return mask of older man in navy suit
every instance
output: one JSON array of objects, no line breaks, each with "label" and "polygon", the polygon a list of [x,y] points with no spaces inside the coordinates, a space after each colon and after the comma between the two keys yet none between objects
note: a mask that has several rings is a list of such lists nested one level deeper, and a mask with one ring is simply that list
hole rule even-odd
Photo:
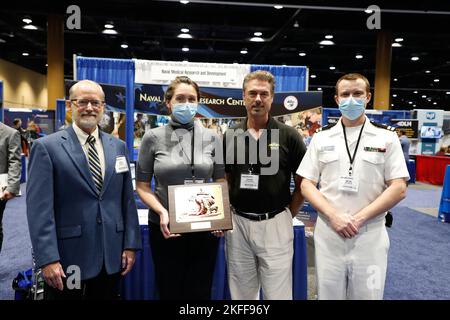
[{"label": "older man in navy suit", "polygon": [[45,281],[44,298],[49,299],[113,299],[117,298],[120,276],[129,273],[135,261],[135,251],[141,248],[140,230],[133,191],[126,146],[124,142],[99,130],[98,124],[102,117],[104,109],[104,93],[100,85],[92,81],[84,80],[73,85],[70,90],[70,100],[66,104],[72,108],[73,126],[35,141],[32,147],[29,164],[29,177],[27,187],[27,212],[29,228],[37,267],[41,267]]}]

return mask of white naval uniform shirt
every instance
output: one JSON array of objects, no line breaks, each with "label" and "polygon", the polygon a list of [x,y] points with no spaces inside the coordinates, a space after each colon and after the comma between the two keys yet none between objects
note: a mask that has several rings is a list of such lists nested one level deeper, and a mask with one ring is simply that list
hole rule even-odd
[{"label": "white naval uniform shirt", "polygon": [[[100,137],[99,136],[99,131],[98,126],[97,126],[92,134],[94,136],[95,140],[95,147],[97,151],[99,157],[102,175],[103,180],[105,176],[105,161],[104,152]],[[87,138],[90,136],[86,133],[73,122],[72,126],[80,143],[85,155],[88,162],[89,164],[88,151],[88,147]]]},{"label": "white naval uniform shirt", "polygon": [[[359,182],[358,193],[338,190],[340,176],[348,176],[350,162],[346,147],[341,119],[333,127],[315,133],[304,157],[296,173],[304,178],[321,183],[319,190],[329,202],[339,212],[354,215],[375,200],[387,187],[386,182],[393,179],[402,178],[409,180],[409,175],[398,136],[394,131],[374,126],[366,116],[366,120],[357,152],[353,164],[353,175]],[[346,128],[346,130],[350,152],[352,156],[356,146],[359,131],[351,128]],[[376,222],[384,219],[384,215],[379,215],[370,222]]]}]

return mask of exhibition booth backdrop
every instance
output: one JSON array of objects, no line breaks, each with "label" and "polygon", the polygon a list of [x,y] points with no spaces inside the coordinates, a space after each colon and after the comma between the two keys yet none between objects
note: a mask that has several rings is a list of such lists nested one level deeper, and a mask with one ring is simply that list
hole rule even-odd
[{"label": "exhibition booth backdrop", "polygon": [[134,113],[139,112],[157,115],[167,114],[163,101],[163,93],[170,82],[177,76],[188,76],[199,84],[202,90],[198,116],[205,117],[217,117],[234,118],[245,117],[245,108],[242,101],[242,81],[247,73],[257,70],[268,70],[275,76],[276,82],[274,105],[272,112],[277,115],[283,115],[321,106],[322,98],[322,92],[302,92],[307,90],[308,69],[303,66],[242,65],[236,64],[192,63],[143,60],[135,60],[77,57],[75,80],[89,79],[104,84],[125,86],[126,141],[129,152],[130,159],[134,159],[133,142]]}]

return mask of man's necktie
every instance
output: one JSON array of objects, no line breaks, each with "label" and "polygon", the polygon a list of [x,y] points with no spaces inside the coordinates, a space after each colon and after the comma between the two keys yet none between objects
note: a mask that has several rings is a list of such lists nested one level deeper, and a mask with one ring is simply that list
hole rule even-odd
[{"label": "man's necktie", "polygon": [[90,135],[87,140],[88,144],[88,157],[89,167],[95,184],[99,193],[101,192],[102,188],[103,181],[102,174],[99,157],[95,145],[95,137],[91,135]]}]

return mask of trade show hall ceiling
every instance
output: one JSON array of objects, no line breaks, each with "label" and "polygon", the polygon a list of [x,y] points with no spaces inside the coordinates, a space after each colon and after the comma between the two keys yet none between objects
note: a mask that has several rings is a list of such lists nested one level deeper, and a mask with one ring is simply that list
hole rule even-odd
[{"label": "trade show hall ceiling", "polygon": [[[341,75],[348,72],[359,72],[367,75],[373,86],[374,81],[377,34],[381,31],[389,31],[398,47],[392,47],[391,108],[396,109],[432,108],[450,110],[450,5],[448,1],[418,1],[414,2],[396,1],[278,1],[194,1],[184,4],[177,0],[156,1],[125,0],[87,1],[75,2],[81,11],[81,28],[71,30],[65,27],[65,78],[72,78],[73,54],[87,56],[199,62],[238,63],[285,65],[306,65],[310,69],[309,90],[324,90],[324,106],[333,107],[334,84]],[[65,9],[74,2],[61,1],[57,3],[24,3],[20,1],[9,1],[1,4],[0,13],[0,58],[7,60],[45,74],[47,59],[47,36],[46,27],[47,15],[53,13],[65,14],[65,20],[69,17]],[[377,5],[381,10],[380,19],[375,19],[377,12],[367,13],[363,11],[370,5]],[[112,24],[116,34],[104,34],[105,24]],[[377,25],[381,28],[370,30],[367,25],[368,19]],[[249,41],[258,31],[263,42]],[[335,45],[319,44],[322,40],[332,41]],[[189,34],[192,38],[179,38],[180,34]],[[283,5],[281,9],[273,8],[275,4]]]}]

